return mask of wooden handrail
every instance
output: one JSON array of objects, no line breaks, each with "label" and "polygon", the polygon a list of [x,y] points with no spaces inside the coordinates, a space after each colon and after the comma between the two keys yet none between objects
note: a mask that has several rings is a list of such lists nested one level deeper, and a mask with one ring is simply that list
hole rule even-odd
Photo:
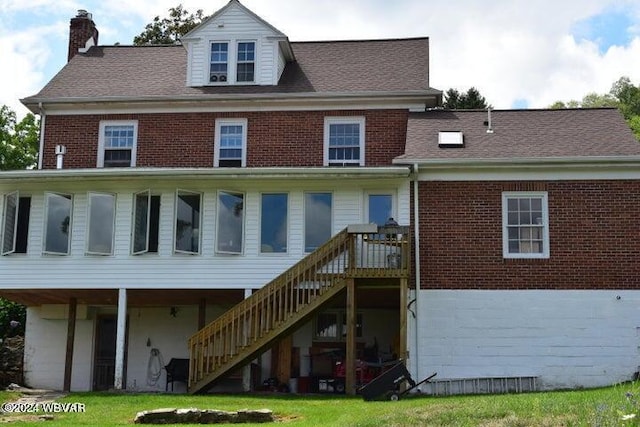
[{"label": "wooden handrail", "polygon": [[409,227],[380,227],[377,234],[350,233],[345,229],[282,273],[266,285],[191,336],[189,340],[190,358],[189,387],[206,384],[216,371],[225,371],[224,367],[238,361],[242,354],[248,356],[254,353],[259,346],[264,346],[280,333],[283,328],[289,329],[297,319],[306,316],[310,307],[315,307],[326,298],[334,295],[336,286],[343,283],[347,277],[407,277],[409,268]]}]

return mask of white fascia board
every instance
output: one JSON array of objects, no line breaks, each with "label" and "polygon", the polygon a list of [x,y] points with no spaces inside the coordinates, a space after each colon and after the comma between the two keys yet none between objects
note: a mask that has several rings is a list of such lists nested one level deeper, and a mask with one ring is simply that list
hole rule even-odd
[{"label": "white fascia board", "polygon": [[27,170],[0,172],[0,182],[50,181],[78,180],[78,179],[98,181],[103,180],[126,180],[152,178],[171,178],[187,180],[216,179],[250,180],[254,179],[265,180],[280,180],[285,179],[308,180],[381,179],[404,179],[409,177],[410,171],[408,167],[394,166],[369,168],[365,167],[324,168],[320,167],[264,168],[106,168],[84,169],[57,169]]},{"label": "white fascia board", "polygon": [[[444,159],[416,161],[411,162],[419,165],[419,181],[487,181],[510,180],[583,180],[606,179],[640,179],[640,156],[602,156],[600,157],[578,157],[523,159],[472,159],[456,160]],[[394,164],[402,164],[401,161],[394,160]]]}]

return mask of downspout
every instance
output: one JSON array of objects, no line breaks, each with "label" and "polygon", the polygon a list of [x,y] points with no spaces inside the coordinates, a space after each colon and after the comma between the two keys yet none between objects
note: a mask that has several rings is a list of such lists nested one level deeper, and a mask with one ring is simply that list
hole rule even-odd
[{"label": "downspout", "polygon": [[40,121],[39,149],[38,160],[38,169],[42,169],[43,165],[44,142],[44,138],[46,119],[46,114],[44,110],[41,102],[39,102],[38,107],[39,107]]},{"label": "downspout", "polygon": [[414,164],[413,169],[413,189],[414,227],[414,247],[415,269],[415,281],[416,285],[415,298],[415,325],[414,329],[415,339],[415,348],[413,354],[415,360],[416,372],[416,378],[421,378],[419,361],[420,349],[420,341],[418,332],[419,328],[418,326],[420,311],[420,292],[421,280],[420,257],[420,233],[418,183],[418,173],[419,169],[418,164]]}]

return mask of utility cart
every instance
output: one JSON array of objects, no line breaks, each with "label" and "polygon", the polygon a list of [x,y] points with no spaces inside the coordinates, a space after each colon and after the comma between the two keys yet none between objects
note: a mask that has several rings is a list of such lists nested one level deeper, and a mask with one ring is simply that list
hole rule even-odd
[{"label": "utility cart", "polygon": [[[376,377],[370,382],[359,389],[365,401],[378,400],[386,400],[397,401],[403,395],[435,377],[437,372],[419,382],[415,382],[406,368],[403,361],[399,362]],[[411,386],[400,392],[401,386],[405,381]]]}]

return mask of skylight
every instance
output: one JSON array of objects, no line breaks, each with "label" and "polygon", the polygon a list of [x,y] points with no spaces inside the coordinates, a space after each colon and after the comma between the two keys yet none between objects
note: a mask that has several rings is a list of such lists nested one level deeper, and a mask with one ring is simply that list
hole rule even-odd
[{"label": "skylight", "polygon": [[462,131],[439,131],[438,143],[440,147],[462,147],[464,144],[463,134]]}]

